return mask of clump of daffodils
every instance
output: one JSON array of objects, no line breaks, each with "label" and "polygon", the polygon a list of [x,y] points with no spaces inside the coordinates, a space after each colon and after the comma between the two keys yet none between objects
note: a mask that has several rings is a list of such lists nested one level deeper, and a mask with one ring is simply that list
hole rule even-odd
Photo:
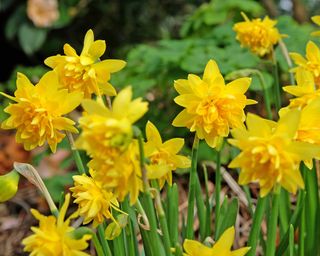
[{"label": "clump of daffodils", "polygon": [[24,239],[22,243],[24,246],[24,251],[30,252],[30,255],[39,255],[54,256],[59,255],[90,256],[83,251],[89,246],[88,242],[91,238],[91,235],[86,234],[77,239],[75,234],[76,230],[74,227],[70,226],[70,222],[73,218],[77,217],[77,213],[73,214],[65,220],[66,213],[70,200],[70,194],[66,194],[65,201],[61,208],[58,219],[54,216],[45,216],[39,213],[37,210],[33,209],[31,211],[33,215],[39,222],[39,227],[32,227],[33,234]]},{"label": "clump of daffodils", "polygon": [[314,145],[308,143],[294,140],[299,126],[301,115],[301,111],[297,109],[292,109],[280,118],[278,122],[268,120],[249,113],[246,120],[246,127],[242,126],[231,131],[233,139],[229,139],[228,142],[241,150],[240,154],[228,165],[232,168],[240,168],[239,184],[244,185],[250,182],[258,182],[260,186],[260,192],[261,198],[265,196],[274,188],[278,185],[280,185],[290,192],[295,194],[298,188],[304,188],[304,183],[300,172],[299,167],[301,161],[308,161],[319,154],[319,148]]},{"label": "clump of daffodils", "polygon": [[239,22],[234,25],[233,29],[236,33],[236,39],[240,42],[242,47],[248,48],[255,54],[262,57],[272,52],[273,47],[278,43],[282,36],[278,30],[275,26],[277,21],[273,20],[266,16],[263,20],[259,18],[251,20],[243,13],[241,13],[245,21]]},{"label": "clump of daffodils", "polygon": [[116,91],[112,85],[109,82],[111,74],[117,72],[123,68],[126,65],[125,61],[112,59],[106,60],[100,60],[106,49],[106,44],[104,40],[94,40],[94,35],[91,29],[85,35],[83,48],[80,55],[68,44],[64,44],[64,55],[58,55],[50,57],[45,60],[45,64],[56,71],[59,75],[59,79],[62,87],[67,89],[71,92],[77,91],[78,92],[83,92],[85,98],[90,98],[92,94],[101,95],[103,94],[111,96],[116,95]]},{"label": "clump of daffodils", "polygon": [[92,176],[97,180],[102,182],[104,189],[111,191],[116,195],[119,201],[123,201],[126,195],[130,194],[131,203],[134,203],[137,199],[139,192],[142,188],[141,177],[141,170],[139,162],[139,149],[136,140],[133,139],[132,125],[145,114],[148,108],[147,102],[143,102],[141,98],[132,100],[132,90],[130,86],[121,91],[114,99],[110,109],[106,107],[103,103],[92,100],[84,100],[82,105],[86,113],[79,120],[80,127],[82,132],[76,142],[77,147],[84,150],[93,159],[88,163],[89,167],[93,169]]},{"label": "clump of daffodils", "polygon": [[73,192],[72,196],[75,198],[74,203],[78,204],[79,208],[79,212],[80,216],[84,217],[83,223],[86,224],[92,221],[95,228],[99,223],[100,224],[106,219],[111,219],[115,221],[110,209],[119,210],[119,204],[116,198],[112,192],[103,189],[102,182],[86,175],[73,175],[74,187],[69,190]]},{"label": "clump of daffodils", "polygon": [[33,85],[25,75],[18,73],[17,78],[17,89],[13,97],[6,94],[0,93],[15,102],[7,107],[3,110],[11,116],[3,122],[1,126],[4,129],[17,129],[16,136],[16,141],[23,144],[26,150],[31,150],[38,146],[42,146],[46,141],[55,153],[57,145],[65,136],[64,131],[69,131],[75,133],[79,132],[74,126],[75,122],[63,116],[74,110],[80,103],[83,97],[82,92],[69,92],[65,89],[60,88],[57,75],[53,70],[44,75],[36,85]]},{"label": "clump of daffodils", "polygon": [[173,125],[177,127],[187,127],[191,132],[195,132],[198,137],[205,140],[209,146],[214,148],[220,145],[223,137],[227,137],[230,129],[241,126],[245,119],[244,109],[246,105],[253,104],[257,102],[246,98],[245,93],[248,89],[251,82],[250,78],[246,77],[238,79],[226,84],[217,64],[214,60],[210,60],[206,65],[202,79],[196,75],[190,74],[187,79],[180,79],[175,81],[174,87],[180,95],[173,99],[176,103],[184,108],[173,121]]},{"label": "clump of daffodils", "polygon": [[145,156],[151,161],[146,167],[149,180],[150,179],[158,179],[160,188],[162,188],[167,180],[168,185],[172,185],[172,171],[178,168],[186,168],[190,167],[191,163],[190,159],[184,156],[178,154],[184,145],[184,140],[181,138],[174,138],[167,141],[163,142],[160,134],[158,130],[153,123],[149,121],[146,126],[146,136],[147,140],[144,145]]}]

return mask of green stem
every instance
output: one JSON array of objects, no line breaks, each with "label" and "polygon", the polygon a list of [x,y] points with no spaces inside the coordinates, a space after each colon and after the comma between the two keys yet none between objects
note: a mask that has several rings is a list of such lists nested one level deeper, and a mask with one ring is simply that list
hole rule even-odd
[{"label": "green stem", "polygon": [[209,187],[209,182],[207,168],[205,164],[203,164],[204,177],[205,181],[205,185],[206,199],[205,203],[206,209],[206,214],[205,219],[206,217],[205,224],[206,229],[205,232],[205,237],[207,237],[211,235],[211,209],[210,204]]},{"label": "green stem", "polygon": [[276,190],[273,195],[272,202],[271,216],[268,222],[267,233],[267,241],[266,256],[273,256],[275,255],[276,245],[276,237],[278,218],[279,209],[280,195],[280,187],[277,187]]},{"label": "green stem", "polygon": [[259,197],[258,200],[255,212],[254,211],[253,221],[249,237],[248,242],[248,246],[252,247],[251,248],[247,255],[250,256],[255,256],[256,254],[256,249],[258,242],[261,226],[265,210],[267,199],[267,197]]},{"label": "green stem", "polygon": [[[287,63],[289,68],[291,69],[293,65],[292,66],[292,62],[289,54],[285,43],[284,43],[282,39],[279,40],[279,44],[281,51],[282,55],[283,55]],[[291,85],[294,85],[295,84],[295,80],[292,72],[289,72],[289,76]]]},{"label": "green stem", "polygon": [[107,254],[104,254],[104,252],[102,248],[98,238],[96,234],[93,234],[92,239],[93,242],[98,256],[104,256]]},{"label": "green stem", "polygon": [[171,243],[168,228],[167,221],[164,210],[162,204],[160,194],[158,190],[156,190],[155,201],[156,208],[159,218],[159,220],[163,236],[164,245],[166,254],[168,256],[172,255],[171,252]]},{"label": "green stem", "polygon": [[108,243],[105,238],[104,229],[103,224],[100,224],[98,227],[98,235],[100,240],[100,244],[101,243],[104,254],[105,255],[111,256],[112,254],[109,247]]},{"label": "green stem", "polygon": [[72,133],[68,131],[66,131],[66,134],[68,138],[70,145],[73,156],[74,159],[79,173],[81,174],[85,174],[86,172],[80,155],[79,151],[76,149]]},{"label": "green stem", "polygon": [[289,233],[289,256],[294,256],[294,228],[292,224],[290,224]]},{"label": "green stem", "polygon": [[140,130],[136,129],[135,133],[136,133],[138,139],[140,158],[140,164],[142,175],[143,186],[144,194],[145,209],[149,220],[150,226],[150,234],[151,248],[154,256],[160,256],[163,250],[163,248],[158,235],[157,232],[157,220],[155,212],[153,203],[150,192],[150,188],[147,176],[147,171],[145,167],[145,159],[142,134]]},{"label": "green stem", "polygon": [[303,206],[300,220],[299,233],[299,250],[298,255],[300,256],[304,256],[305,254],[305,231],[306,221],[305,217],[306,215],[305,204],[303,201]]},{"label": "green stem", "polygon": [[128,248],[127,252],[128,256],[135,256],[137,253],[137,247],[136,234],[134,228],[133,219],[136,219],[136,215],[134,211],[130,207],[128,197],[126,197],[122,205],[125,212],[129,214],[128,221],[128,227],[125,233],[126,233]]},{"label": "green stem", "polygon": [[215,182],[215,240],[218,240],[218,232],[217,234],[218,229],[217,226],[218,228],[220,217],[220,202],[221,184],[221,171],[220,173],[221,165],[221,160],[220,151],[217,151],[216,160]]},{"label": "green stem", "polygon": [[178,241],[179,235],[179,229],[178,231],[179,223],[179,198],[177,184],[173,184],[172,187],[168,187],[167,203],[168,211],[168,216],[169,232],[171,240],[171,244],[173,248],[174,247]]},{"label": "green stem", "polygon": [[186,238],[189,239],[193,239],[193,235],[194,235],[193,231],[194,217],[194,213],[195,195],[197,176],[197,159],[199,143],[199,139],[195,133],[195,135],[192,150],[192,157],[189,186],[188,201],[188,208]]},{"label": "green stem", "polygon": [[280,110],[281,106],[281,98],[280,89],[279,74],[277,61],[275,52],[273,49],[272,56],[272,61],[274,77],[275,81],[274,85],[275,101],[275,105],[277,113]]}]

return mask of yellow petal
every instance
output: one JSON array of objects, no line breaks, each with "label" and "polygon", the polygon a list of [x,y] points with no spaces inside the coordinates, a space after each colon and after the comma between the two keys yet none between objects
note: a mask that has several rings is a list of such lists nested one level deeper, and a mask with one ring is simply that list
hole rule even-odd
[{"label": "yellow petal", "polygon": [[316,24],[320,26],[320,15],[315,16],[311,17],[311,20]]},{"label": "yellow petal", "polygon": [[88,52],[91,46],[94,41],[94,35],[92,30],[90,30],[92,29],[88,30],[85,36],[84,40],[84,44],[83,49],[81,53],[81,55],[86,54],[88,54]]},{"label": "yellow petal", "polygon": [[243,247],[245,248],[241,248],[237,250],[231,252],[231,256],[243,256],[252,248],[250,247]]},{"label": "yellow petal", "polygon": [[227,84],[225,89],[226,91],[227,92],[233,94],[244,94],[248,89],[250,85],[252,79],[248,77],[244,77],[235,80]]},{"label": "yellow petal", "polygon": [[313,62],[319,62],[320,58],[320,51],[316,44],[314,42],[310,41],[307,44],[306,51],[306,55],[307,59]]},{"label": "yellow petal", "polygon": [[109,83],[105,83],[105,84],[99,86],[101,87],[99,87],[103,94],[107,95],[108,96],[116,96],[117,94],[117,93],[114,87]]},{"label": "yellow petal", "polygon": [[58,55],[49,57],[44,60],[45,65],[47,65],[49,67],[54,69],[57,66],[61,63],[64,62],[65,58],[65,56],[61,56],[59,53]]},{"label": "yellow petal", "polygon": [[63,48],[65,55],[74,57],[78,57],[77,53],[76,53],[75,49],[68,44],[65,44],[63,47]]},{"label": "yellow petal", "polygon": [[172,123],[173,126],[180,127],[187,127],[187,123],[188,125],[193,119],[193,115],[189,114],[186,109],[184,109],[176,116]]},{"label": "yellow petal", "polygon": [[162,143],[162,140],[159,132],[156,127],[152,122],[148,121],[146,125],[146,133],[147,141],[150,142],[151,142],[157,146],[160,147]]},{"label": "yellow petal", "polygon": [[88,114],[95,114],[100,115],[105,117],[109,117],[111,114],[110,110],[101,104],[93,100],[85,99],[84,99],[81,104],[86,112],[88,112]]},{"label": "yellow petal", "polygon": [[177,154],[182,148],[184,144],[184,139],[180,138],[175,138],[168,140],[163,143],[163,149],[173,154]]},{"label": "yellow petal", "polygon": [[233,226],[224,231],[224,232],[215,244],[214,243],[213,249],[219,251],[223,251],[227,249],[227,250],[231,248],[234,240],[235,230]]},{"label": "yellow petal", "polygon": [[167,173],[171,171],[169,166],[165,164],[160,164],[162,165],[148,165],[146,166],[148,179],[159,179],[166,175]]},{"label": "yellow petal", "polygon": [[126,66],[126,62],[122,60],[112,59],[108,59],[94,64],[94,68],[99,76],[103,76],[102,75],[103,72],[114,73],[119,71],[125,67]]},{"label": "yellow petal", "polygon": [[71,92],[73,93],[68,93],[66,97],[66,101],[65,99],[58,107],[62,115],[67,114],[71,112],[79,106],[83,97],[83,93],[81,92]]},{"label": "yellow petal", "polygon": [[95,59],[97,59],[101,57],[104,53],[106,49],[106,44],[104,40],[97,40],[92,43],[88,51],[89,56],[91,56]]},{"label": "yellow petal", "polygon": [[307,62],[300,54],[296,53],[290,53],[290,57],[292,58],[295,63],[295,64],[300,65],[306,65]]},{"label": "yellow petal", "polygon": [[271,121],[271,122],[268,120],[260,117],[254,114],[250,113],[248,113],[246,121],[246,124],[249,132],[251,136],[266,137],[270,136],[272,131],[272,129],[275,125],[276,124]]},{"label": "yellow petal", "polygon": [[300,119],[301,115],[301,111],[300,111],[297,109],[292,109],[290,110],[282,116],[280,117],[275,133],[274,131],[274,135],[285,136],[289,138],[293,138],[295,135],[296,134]]},{"label": "yellow petal", "polygon": [[183,247],[188,256],[209,255],[213,254],[212,253],[212,249],[204,245],[197,241],[191,240],[186,239],[183,244]]},{"label": "yellow petal", "polygon": [[179,94],[191,94],[193,93],[189,85],[189,84],[188,80],[184,79],[179,79],[174,81],[174,86],[176,90]]},{"label": "yellow petal", "polygon": [[218,66],[217,63],[213,60],[209,60],[206,66],[204,71],[203,78],[204,81],[209,84],[213,82],[218,75],[220,75],[220,71]]}]

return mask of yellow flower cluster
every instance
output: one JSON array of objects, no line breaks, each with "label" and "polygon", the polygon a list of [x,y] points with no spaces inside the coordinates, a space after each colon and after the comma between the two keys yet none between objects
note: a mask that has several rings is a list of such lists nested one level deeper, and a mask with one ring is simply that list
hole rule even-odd
[{"label": "yellow flower cluster", "polygon": [[17,89],[14,97],[1,93],[16,103],[9,105],[4,111],[11,115],[9,118],[3,122],[1,127],[4,129],[17,129],[16,138],[16,142],[23,143],[25,150],[31,150],[38,146],[42,146],[47,141],[52,151],[55,152],[57,145],[66,135],[60,131],[70,131],[76,133],[78,132],[74,125],[74,121],[62,116],[74,110],[81,102],[83,94],[79,92],[73,92],[69,93],[66,89],[59,89],[58,75],[53,71],[45,74],[35,86],[31,83],[25,75],[18,73],[17,82]]},{"label": "yellow flower cluster", "polygon": [[174,138],[167,141],[163,142],[160,134],[154,124],[149,121],[146,126],[146,133],[147,141],[144,145],[145,156],[150,160],[150,164],[146,166],[149,179],[158,179],[160,188],[162,188],[167,180],[168,185],[172,185],[172,171],[178,168],[186,168],[190,167],[191,163],[190,159],[186,157],[181,155],[177,155],[184,145],[184,140],[181,138]]},{"label": "yellow flower cluster", "polygon": [[[111,219],[115,221],[113,217],[111,212],[111,208],[119,211],[119,204],[116,198],[112,192],[105,191],[102,187],[102,181],[94,179],[85,175],[73,175],[74,187],[69,190],[73,192],[72,196],[75,198],[74,203],[79,204],[79,214],[84,217],[83,223],[86,224],[93,220],[93,226],[95,227],[100,224],[106,219]],[[89,172],[92,173],[92,170]]]},{"label": "yellow flower cluster", "polygon": [[247,77],[235,80],[225,85],[224,79],[220,72],[218,66],[214,60],[210,60],[206,65],[202,79],[196,75],[190,74],[187,79],[180,79],[175,81],[175,88],[180,95],[173,99],[176,103],[184,108],[173,121],[173,125],[179,127],[187,127],[191,132],[195,132],[200,139],[204,139],[210,147],[214,148],[220,145],[223,137],[227,137],[229,133],[229,129],[238,127],[245,121],[245,115],[243,110],[246,105],[257,103],[254,101],[246,98],[244,94],[247,90],[252,80]]},{"label": "yellow flower cluster", "polygon": [[86,34],[84,40],[84,45],[80,57],[76,52],[69,44],[64,44],[64,50],[65,56],[58,55],[50,57],[45,60],[45,64],[56,71],[59,75],[61,87],[66,88],[71,92],[76,91],[84,92],[84,98],[90,98],[92,94],[100,95],[105,94],[111,96],[116,95],[116,91],[109,82],[111,73],[117,72],[123,68],[126,64],[123,60],[112,60],[114,59],[100,61],[100,58],[104,53],[106,49],[106,44],[104,40],[98,40],[94,41],[94,35],[92,30],[89,30]]},{"label": "yellow flower cluster", "polygon": [[88,241],[91,237],[91,235],[86,234],[81,237],[77,239],[75,234],[76,229],[70,226],[70,222],[73,218],[77,217],[77,213],[73,214],[66,220],[64,220],[66,213],[70,200],[70,194],[66,194],[65,201],[61,208],[58,219],[54,216],[45,216],[41,214],[36,210],[32,209],[31,211],[34,217],[39,220],[39,227],[32,227],[33,234],[23,240],[22,243],[25,247],[24,246],[24,251],[29,252],[31,256],[43,255],[50,256],[63,256],[67,255],[80,256],[88,256],[90,255],[82,251],[88,247]]},{"label": "yellow flower cluster", "polygon": [[251,20],[243,13],[241,13],[245,21],[236,23],[233,28],[237,34],[236,39],[240,42],[242,47],[248,48],[254,53],[261,57],[272,52],[273,47],[277,44],[283,35],[280,34],[277,28],[275,28],[277,21],[271,19],[267,16],[262,20],[259,18]]},{"label": "yellow flower cluster", "polygon": [[278,183],[291,193],[295,193],[298,187],[303,188],[304,184],[299,169],[299,165],[302,160],[308,161],[320,153],[319,148],[308,143],[296,141],[295,138],[299,125],[301,113],[298,109],[292,109],[280,118],[278,122],[267,120],[252,114],[247,114],[246,124],[247,128],[242,127],[232,130],[233,139],[229,139],[229,143],[239,148],[241,152],[228,166],[232,168],[241,168],[239,183],[243,185],[253,181],[258,181],[261,189],[260,193],[262,197],[267,195]]}]

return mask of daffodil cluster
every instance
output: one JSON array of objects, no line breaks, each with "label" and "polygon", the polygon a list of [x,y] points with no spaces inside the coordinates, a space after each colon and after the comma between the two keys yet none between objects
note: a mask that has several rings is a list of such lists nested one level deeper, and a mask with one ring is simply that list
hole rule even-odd
[{"label": "daffodil cluster", "polygon": [[198,137],[205,140],[209,146],[214,148],[220,145],[223,138],[228,136],[230,129],[240,127],[245,119],[244,109],[246,105],[257,103],[253,100],[247,99],[245,93],[249,87],[251,79],[247,77],[238,79],[226,84],[217,64],[214,60],[209,60],[205,68],[202,80],[198,75],[189,74],[188,79],[179,79],[175,81],[174,87],[180,95],[173,99],[176,103],[184,108],[173,121],[173,125],[179,127],[187,127],[191,132],[195,132]]},{"label": "daffodil cluster", "polygon": [[74,227],[70,226],[70,221],[77,217],[77,212],[71,215],[68,219],[64,220],[70,200],[70,194],[67,194],[63,205],[61,208],[58,218],[54,216],[45,216],[39,213],[37,210],[33,209],[31,211],[33,215],[39,222],[39,227],[32,227],[33,234],[24,239],[21,243],[25,246],[23,251],[30,252],[30,255],[63,256],[67,255],[80,256],[89,256],[89,254],[83,251],[89,246],[88,241],[92,236],[88,234],[85,234],[80,237],[76,233],[77,231]]},{"label": "daffodil cluster", "polygon": [[255,54],[262,57],[272,52],[273,48],[279,41],[283,35],[280,34],[278,30],[275,26],[277,21],[273,20],[266,16],[263,20],[259,18],[251,20],[243,13],[241,13],[245,21],[239,22],[235,24],[233,28],[237,35],[236,38],[241,44],[242,47],[248,48]]}]

